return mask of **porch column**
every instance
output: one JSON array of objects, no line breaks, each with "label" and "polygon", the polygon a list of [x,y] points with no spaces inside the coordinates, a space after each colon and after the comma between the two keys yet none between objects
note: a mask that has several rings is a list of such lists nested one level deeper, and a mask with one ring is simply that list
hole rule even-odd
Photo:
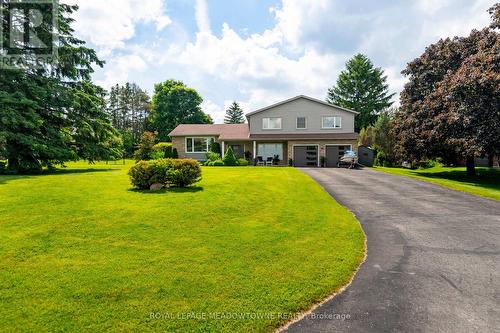
[{"label": "porch column", "polygon": [[221,144],[221,149],[222,151],[221,154],[222,152],[221,156],[224,157],[225,153],[225,141],[222,141]]},{"label": "porch column", "polygon": [[257,148],[256,141],[253,141],[253,159],[257,158],[256,157],[257,151],[256,153]]}]

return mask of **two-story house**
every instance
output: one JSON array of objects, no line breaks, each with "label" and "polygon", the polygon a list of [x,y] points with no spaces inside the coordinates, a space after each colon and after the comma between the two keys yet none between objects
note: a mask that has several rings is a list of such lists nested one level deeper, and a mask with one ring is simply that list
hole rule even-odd
[{"label": "two-story house", "polygon": [[174,147],[182,158],[193,158],[201,161],[206,159],[205,155],[213,141],[218,141],[221,145],[223,153],[230,147],[240,158],[248,151],[254,158],[261,157],[265,160],[269,157],[279,156],[281,163],[286,165],[291,158],[295,167],[314,167],[320,165],[320,157],[325,155],[327,167],[335,167],[340,157],[347,150],[357,150],[358,135],[354,129],[354,120],[357,112],[337,106],[306,96],[298,96],[282,102],[257,110],[246,115],[248,124],[227,124],[201,125],[181,124],[170,133]]}]

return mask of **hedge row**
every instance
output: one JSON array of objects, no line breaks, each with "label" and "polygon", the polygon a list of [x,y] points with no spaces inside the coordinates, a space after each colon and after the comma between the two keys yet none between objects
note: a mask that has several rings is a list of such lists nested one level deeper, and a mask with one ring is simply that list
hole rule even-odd
[{"label": "hedge row", "polygon": [[160,160],[143,161],[139,161],[130,169],[128,173],[130,177],[132,185],[139,189],[149,189],[152,184],[161,184],[165,186],[184,187],[191,185],[201,180],[201,169],[199,164],[197,161],[190,159],[158,159]]}]

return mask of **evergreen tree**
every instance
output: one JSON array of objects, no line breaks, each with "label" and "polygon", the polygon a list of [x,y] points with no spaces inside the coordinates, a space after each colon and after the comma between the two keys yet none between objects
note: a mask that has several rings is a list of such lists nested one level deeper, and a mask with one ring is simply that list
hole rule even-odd
[{"label": "evergreen tree", "polygon": [[[58,31],[54,31],[52,26],[43,25],[39,27],[44,35],[58,34],[58,59],[53,64],[40,66],[24,66],[13,69],[2,69],[0,77],[0,142],[10,170],[21,172],[38,172],[45,166],[50,166],[79,158],[85,158],[91,161],[107,158],[117,154],[118,139],[114,130],[110,125],[109,117],[104,111],[103,90],[90,82],[93,66],[102,66],[103,62],[99,60],[94,50],[85,47],[85,42],[73,36],[74,31],[71,27],[72,15],[79,7],[60,3],[58,10]],[[5,27],[9,25],[9,6],[5,7],[0,23]],[[35,50],[22,55],[26,63],[31,63],[35,55]],[[9,44],[9,34],[5,34],[7,38],[4,43]]]},{"label": "evergreen tree", "polygon": [[360,112],[356,117],[355,122],[355,130],[359,132],[361,129],[374,124],[380,112],[392,105],[391,99],[395,94],[388,94],[388,89],[387,78],[384,74],[382,68],[374,68],[372,62],[365,55],[357,54],[346,63],[346,70],[341,72],[336,84],[328,90],[327,102],[333,104]]},{"label": "evergreen tree", "polygon": [[237,102],[235,100],[226,111],[226,114],[224,122],[227,124],[241,124],[245,122],[244,117],[244,113]]}]

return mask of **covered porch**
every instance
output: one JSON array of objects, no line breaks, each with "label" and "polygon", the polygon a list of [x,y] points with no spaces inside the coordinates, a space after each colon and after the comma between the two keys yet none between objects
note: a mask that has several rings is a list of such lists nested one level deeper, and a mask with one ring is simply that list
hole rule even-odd
[{"label": "covered porch", "polygon": [[279,159],[279,165],[288,165],[288,142],[280,140],[259,141],[255,140],[251,141],[221,141],[221,149],[223,153],[223,157],[229,146],[237,158],[245,158],[249,156],[253,160],[257,159],[265,162],[271,160],[277,155]]}]

